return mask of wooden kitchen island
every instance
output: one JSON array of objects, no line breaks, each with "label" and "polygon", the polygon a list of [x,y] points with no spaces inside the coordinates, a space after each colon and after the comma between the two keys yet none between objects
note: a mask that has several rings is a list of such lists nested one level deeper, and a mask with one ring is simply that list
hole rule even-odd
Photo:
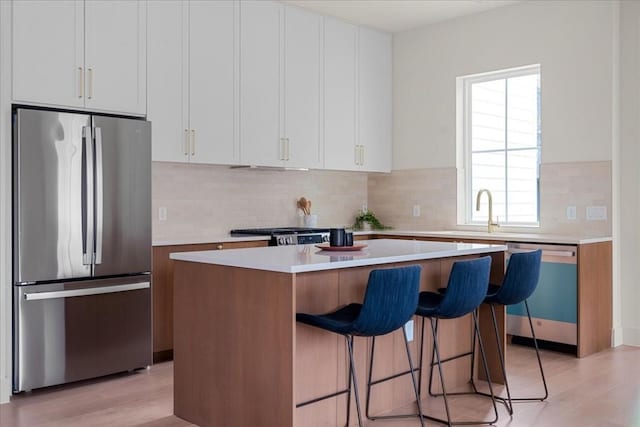
[{"label": "wooden kitchen island", "polygon": [[[347,383],[348,367],[344,340],[341,336],[296,323],[295,312],[324,313],[352,302],[361,302],[371,269],[417,264],[422,266],[421,290],[434,290],[446,284],[452,263],[457,260],[492,255],[492,281],[500,283],[503,275],[505,246],[497,245],[378,239],[360,242],[369,246],[359,252],[327,252],[310,245],[304,245],[178,253],[170,255],[176,261],[174,272],[174,414],[199,426],[266,426],[270,427],[344,425],[346,394],[297,409],[295,404],[344,388]],[[411,404],[415,400],[408,375],[374,387],[370,413],[378,414]],[[401,332],[395,332],[377,340],[374,379],[407,369]],[[441,323],[440,338],[442,357],[469,350],[471,340],[471,319],[467,317]],[[363,406],[365,402],[367,363],[371,340],[356,337],[354,346],[357,372]],[[481,324],[494,381],[501,382],[489,311],[482,308]],[[469,374],[468,358],[447,363],[445,370],[446,382],[452,386],[466,384]],[[420,339],[420,322],[416,320],[411,350],[416,361]],[[427,327],[425,338],[425,370],[432,343]],[[504,332],[504,311],[499,311],[499,322]],[[428,381],[424,381],[422,397],[426,399]],[[352,421],[356,420],[355,409],[352,405]]]}]

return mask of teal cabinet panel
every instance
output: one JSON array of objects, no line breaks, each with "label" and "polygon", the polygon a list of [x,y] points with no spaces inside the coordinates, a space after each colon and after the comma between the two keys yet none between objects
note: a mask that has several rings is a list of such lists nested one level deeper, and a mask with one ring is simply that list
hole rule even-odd
[{"label": "teal cabinet panel", "polygon": [[[577,264],[571,264],[548,262],[542,262],[539,282],[535,292],[528,300],[532,318],[538,318],[573,323],[577,323]],[[507,313],[513,315],[526,316],[526,311],[524,303],[507,307]]]}]

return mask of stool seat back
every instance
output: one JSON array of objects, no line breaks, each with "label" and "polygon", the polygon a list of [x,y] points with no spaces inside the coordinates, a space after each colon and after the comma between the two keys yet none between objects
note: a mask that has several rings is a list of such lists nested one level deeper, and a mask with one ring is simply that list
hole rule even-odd
[{"label": "stool seat back", "polygon": [[397,268],[373,270],[370,273],[363,303],[360,313],[353,325],[353,334],[361,336],[374,336],[387,334],[403,326],[415,313],[418,302],[421,266],[410,266]]},{"label": "stool seat back", "polygon": [[448,281],[447,290],[445,294],[435,310],[432,314],[434,317],[447,318],[455,318],[463,316],[475,310],[482,302],[486,296],[489,283],[489,279],[491,263],[491,257],[487,256],[467,261],[459,261],[454,263]]},{"label": "stool seat back", "polygon": [[542,251],[539,249],[531,252],[516,253],[511,255],[508,264],[503,282],[495,294],[488,297],[486,302],[492,302],[504,305],[508,305],[517,304],[529,298],[535,290],[539,281],[541,260]]}]

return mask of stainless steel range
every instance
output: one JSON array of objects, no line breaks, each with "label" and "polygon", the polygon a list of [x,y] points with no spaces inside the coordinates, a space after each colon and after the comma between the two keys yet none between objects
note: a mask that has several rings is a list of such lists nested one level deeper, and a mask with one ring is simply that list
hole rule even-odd
[{"label": "stainless steel range", "polygon": [[231,236],[237,237],[246,236],[271,236],[269,243],[270,246],[292,245],[302,244],[321,243],[329,241],[329,228],[315,228],[293,227],[280,227],[278,228],[237,229],[230,231]]}]

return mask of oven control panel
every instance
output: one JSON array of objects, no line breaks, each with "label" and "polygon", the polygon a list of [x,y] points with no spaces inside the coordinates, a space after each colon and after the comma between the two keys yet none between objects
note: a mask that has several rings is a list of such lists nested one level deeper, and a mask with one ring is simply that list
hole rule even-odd
[{"label": "oven control panel", "polygon": [[296,233],[292,234],[287,234],[273,235],[272,237],[271,244],[275,246],[289,245],[321,243],[329,241],[329,233],[311,233],[299,234]]}]

